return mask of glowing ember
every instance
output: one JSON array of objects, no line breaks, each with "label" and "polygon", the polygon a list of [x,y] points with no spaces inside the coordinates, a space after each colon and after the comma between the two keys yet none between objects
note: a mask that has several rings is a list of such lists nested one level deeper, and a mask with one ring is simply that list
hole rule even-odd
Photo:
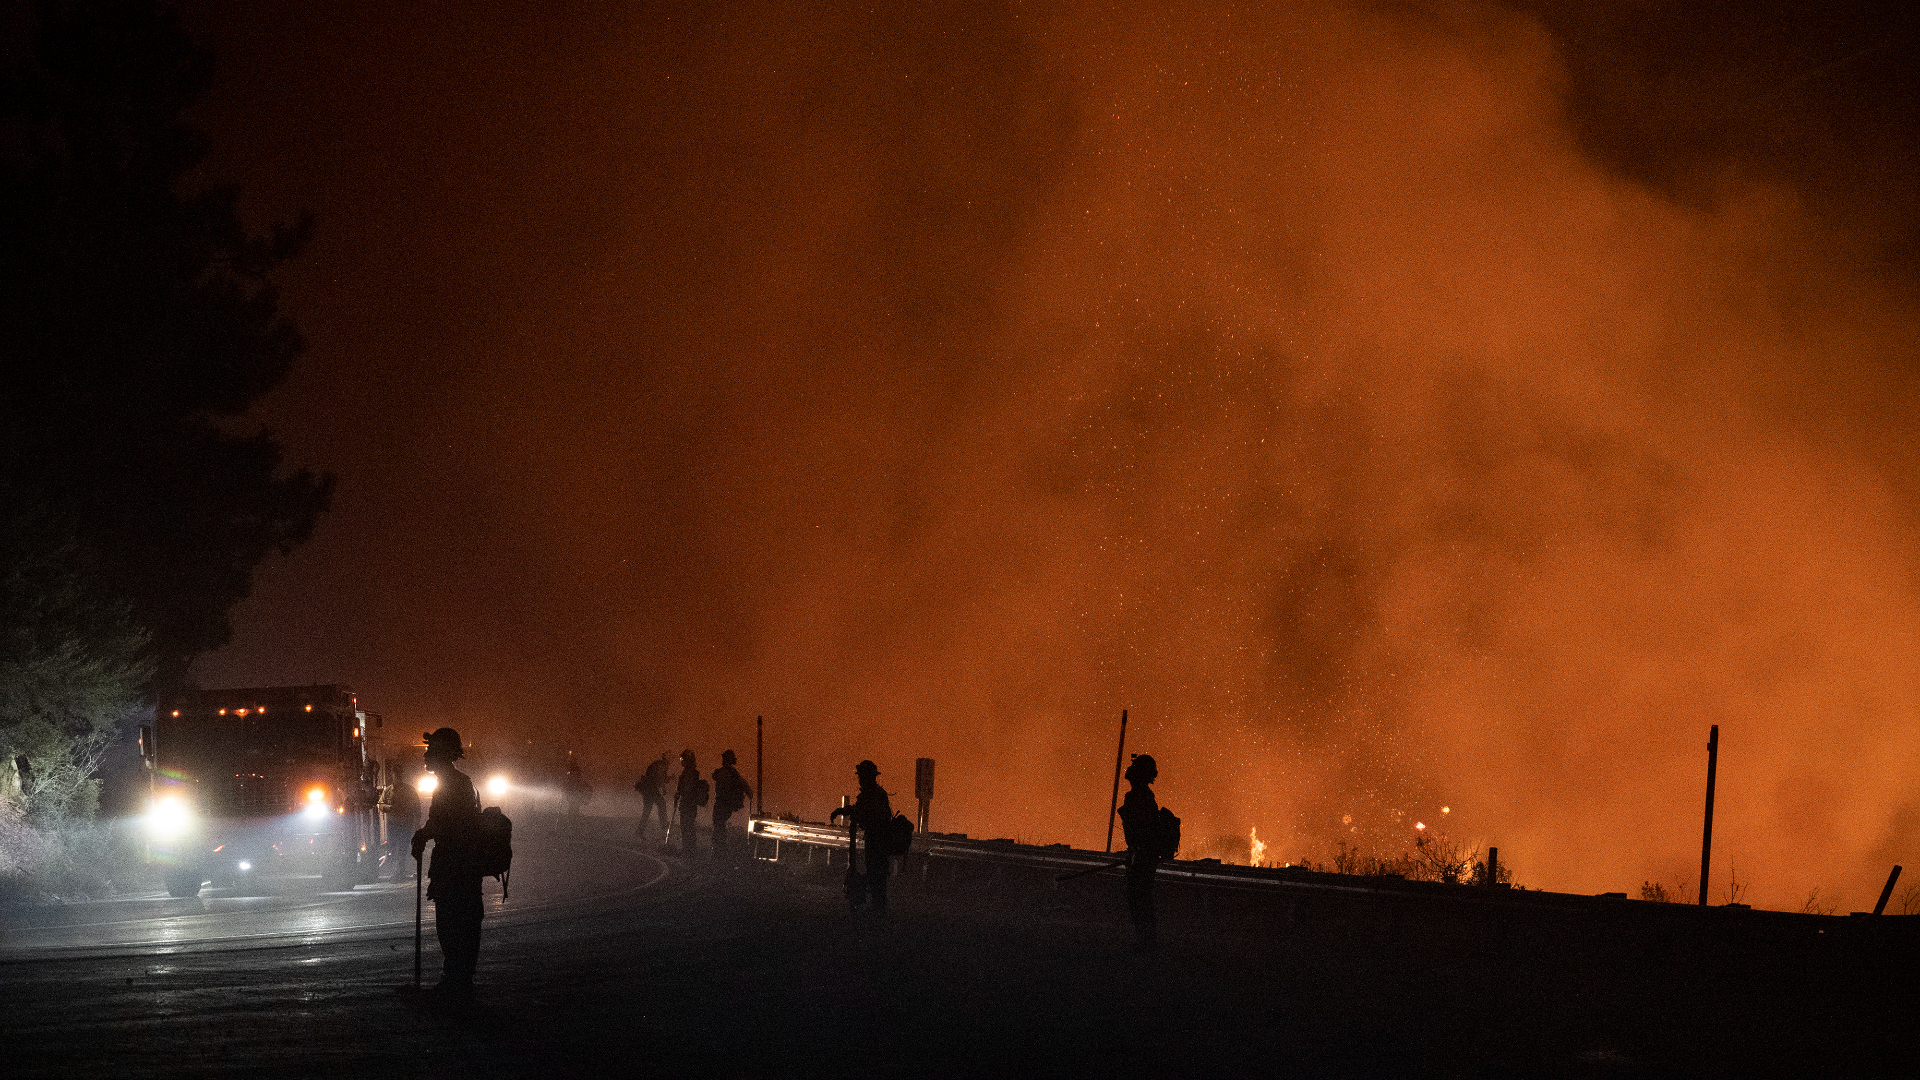
[{"label": "glowing ember", "polygon": [[1416,830],[1424,830],[1427,826],[1422,822],[1416,822],[1415,826]]}]

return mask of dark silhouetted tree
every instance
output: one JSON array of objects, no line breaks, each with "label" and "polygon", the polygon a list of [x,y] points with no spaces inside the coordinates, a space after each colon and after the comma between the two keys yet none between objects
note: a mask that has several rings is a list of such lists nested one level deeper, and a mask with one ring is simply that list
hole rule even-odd
[{"label": "dark silhouetted tree", "polygon": [[[283,469],[281,449],[266,432],[239,433],[243,412],[283,379],[303,342],[280,311],[269,273],[298,251],[309,231],[308,219],[258,232],[241,221],[233,188],[194,186],[189,173],[204,158],[205,138],[182,115],[207,85],[213,63],[168,9],[147,0],[42,0],[30,50],[0,85],[0,271],[7,283],[0,305],[0,498],[31,511],[0,524],[36,523],[6,548],[19,566],[0,566],[0,575],[53,562],[85,569],[84,609],[121,611],[159,685],[180,681],[193,657],[230,639],[229,609],[247,594],[258,562],[305,541],[330,500],[332,478]],[[102,629],[98,661],[114,666],[124,634]]]}]

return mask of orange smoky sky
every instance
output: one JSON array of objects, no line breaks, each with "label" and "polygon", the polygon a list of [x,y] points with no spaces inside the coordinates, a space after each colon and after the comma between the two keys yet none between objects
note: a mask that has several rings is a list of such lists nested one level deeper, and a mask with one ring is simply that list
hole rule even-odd
[{"label": "orange smoky sky", "polygon": [[729,746],[751,767],[756,714],[767,717],[767,807],[822,818],[867,756],[904,803],[916,756],[938,759],[936,829],[1102,845],[1120,710],[1130,709],[1129,749],[1153,753],[1193,854],[1234,855],[1253,826],[1281,859],[1327,859],[1342,841],[1392,855],[1421,820],[1500,851],[1524,884],[1585,893],[1696,881],[1708,725],[1721,726],[1713,891],[1736,870],[1754,904],[1870,906],[1890,865],[1920,855],[1920,581],[1916,581],[1912,143],[1869,139],[1885,98],[1911,97],[1912,34],[1862,17],[1783,38],[1712,29],[1656,4],[887,5],[286,4],[188,4],[224,66],[202,113],[217,148],[208,175],[240,182],[261,221],[311,207],[320,237],[282,284],[310,350],[260,417],[298,461],[340,474],[337,503],[313,543],[262,571],[230,647],[196,665],[206,685],[344,681],[407,731],[454,723],[490,762],[578,751],[614,809],[646,759],[692,746],[708,769]]}]

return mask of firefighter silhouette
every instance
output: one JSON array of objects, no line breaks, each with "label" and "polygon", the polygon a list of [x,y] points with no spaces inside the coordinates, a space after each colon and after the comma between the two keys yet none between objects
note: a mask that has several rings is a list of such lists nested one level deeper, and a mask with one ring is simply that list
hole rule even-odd
[{"label": "firefighter silhouette", "polygon": [[480,804],[471,779],[452,764],[465,753],[458,731],[444,727],[426,735],[424,766],[437,777],[426,822],[412,837],[412,854],[417,863],[429,840],[434,842],[427,897],[435,902],[435,932],[443,954],[443,974],[438,990],[461,997],[472,993],[483,919],[479,846]]}]

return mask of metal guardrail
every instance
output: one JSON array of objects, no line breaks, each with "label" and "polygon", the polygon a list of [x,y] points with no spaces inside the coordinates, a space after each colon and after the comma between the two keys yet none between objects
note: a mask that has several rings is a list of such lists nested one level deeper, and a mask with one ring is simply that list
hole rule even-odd
[{"label": "metal guardrail", "polygon": [[[1202,885],[1236,888],[1299,888],[1346,893],[1399,892],[1410,886],[1458,891],[1460,886],[1443,886],[1385,878],[1361,878],[1348,875],[1318,873],[1298,868],[1262,868],[1233,866],[1210,860],[1167,860],[1158,867],[1156,875],[1164,880],[1180,880]],[[915,835],[909,855],[1019,866],[1064,874],[1112,869],[1115,874],[1122,872],[1114,864],[1121,855],[1072,848],[1067,845],[1025,845],[1009,839],[976,839],[954,834],[928,833]],[[848,842],[847,826],[759,818],[748,825],[757,856],[762,857],[762,844],[773,844],[773,858],[778,858],[780,844],[800,844],[844,851]]]},{"label": "metal guardrail", "polygon": [[[1167,860],[1158,867],[1157,876],[1163,882],[1179,881],[1206,888],[1268,892],[1277,898],[1346,898],[1359,901],[1423,905],[1432,903],[1493,911],[1577,914],[1634,913],[1637,918],[1686,923],[1729,921],[1771,934],[1824,934],[1837,925],[1859,930],[1864,919],[1791,912],[1752,910],[1742,905],[1714,907],[1629,900],[1622,893],[1588,895],[1408,880],[1391,876],[1364,876],[1315,871],[1300,867],[1245,867],[1206,860]],[[1116,861],[1117,855],[1077,849],[1064,845],[1024,845],[1008,839],[976,839],[957,834],[915,834],[909,856],[962,861],[1062,875],[1099,870]],[[766,858],[764,845],[772,844],[772,857],[778,858],[780,845],[796,844],[844,852],[849,839],[845,825],[758,819],[748,824],[757,857]],[[1903,939],[1920,937],[1920,916],[1870,919]]]}]

